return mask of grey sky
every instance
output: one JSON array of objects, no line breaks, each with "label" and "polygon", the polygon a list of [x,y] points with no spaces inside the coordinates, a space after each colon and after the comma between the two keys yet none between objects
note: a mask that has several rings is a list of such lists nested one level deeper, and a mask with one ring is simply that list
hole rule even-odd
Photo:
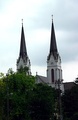
[{"label": "grey sky", "polygon": [[[64,72],[69,69],[68,68],[69,63],[73,62],[73,65],[74,66],[78,66],[78,40],[78,13],[77,15],[78,7],[78,1],[76,0],[32,0],[34,1],[28,0],[30,1],[24,0],[7,0],[7,3],[6,0],[3,1],[1,0],[0,7],[0,33],[0,57],[1,55],[0,63],[0,71],[2,72],[6,72],[11,66],[15,71],[16,67],[16,59],[18,58],[19,52],[20,43],[21,31],[21,19],[23,18],[24,23],[24,27],[26,42],[27,49],[28,55],[31,61],[32,67],[36,70],[32,73],[34,73],[37,71],[35,66],[39,67],[39,69],[43,69],[43,71],[44,71],[43,67],[47,69],[46,62],[49,51],[50,41],[51,25],[52,19],[51,15],[53,14],[55,16],[53,17],[55,30],[57,43],[58,49],[62,60],[64,75],[64,77],[67,76],[67,82],[69,78],[73,79],[77,75],[77,71],[75,70],[72,77],[65,74],[68,74]],[[77,63],[77,65],[74,64],[75,63]]]}]

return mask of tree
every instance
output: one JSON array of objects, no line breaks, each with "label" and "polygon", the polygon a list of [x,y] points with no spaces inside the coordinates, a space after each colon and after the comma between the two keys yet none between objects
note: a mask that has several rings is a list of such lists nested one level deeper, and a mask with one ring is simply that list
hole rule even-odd
[{"label": "tree", "polygon": [[2,120],[3,114],[3,108],[4,102],[5,92],[6,94],[5,89],[5,84],[1,78],[0,81],[0,120]]},{"label": "tree", "polygon": [[75,81],[76,84],[78,84],[78,76]]},{"label": "tree", "polygon": [[[76,85],[71,90],[67,90],[67,91],[66,90],[62,98],[62,103],[63,103],[63,114],[64,114],[64,118],[67,118],[72,120],[74,120],[73,118],[76,117],[78,115],[78,85]],[[76,120],[76,119],[75,120]]]},{"label": "tree", "polygon": [[51,87],[45,84],[43,84],[39,83],[41,84],[36,84],[36,87],[33,89],[34,93],[33,98],[31,102],[31,116],[32,120],[45,120],[46,119],[47,120],[52,119],[53,120],[55,109],[55,90]]},{"label": "tree", "polygon": [[7,73],[6,76],[1,77],[0,82],[0,118],[1,116],[0,120],[7,120],[5,119],[12,120],[42,120],[46,119],[47,120],[52,119],[52,120],[54,119],[55,107],[56,95],[56,91],[51,87],[45,84],[36,84],[35,81],[35,77],[30,75],[26,75],[26,72],[24,71],[19,72],[15,73],[11,70],[13,69],[9,69],[8,71],[8,75]]},{"label": "tree", "polygon": [[[8,109],[9,119],[12,120],[19,120],[17,119],[22,120],[26,119],[28,120],[30,119],[29,114],[29,103],[31,99],[32,91],[35,85],[35,77],[33,76],[28,76],[24,73],[12,73],[14,74],[10,74],[4,77],[0,80],[0,83],[2,80],[2,83],[0,84],[1,91],[0,92],[1,94],[0,95],[2,95],[1,98],[3,99],[0,99],[4,102],[2,102],[3,106],[3,112],[2,114],[3,118],[1,119],[5,120],[7,117],[7,111]],[[1,87],[2,85],[6,85],[3,87]],[[3,89],[4,88],[4,91]]]},{"label": "tree", "polygon": [[28,67],[24,67],[24,69],[21,65],[20,69],[18,69],[19,74],[20,73],[24,73],[28,75],[29,75],[29,71],[28,73],[29,68]]}]

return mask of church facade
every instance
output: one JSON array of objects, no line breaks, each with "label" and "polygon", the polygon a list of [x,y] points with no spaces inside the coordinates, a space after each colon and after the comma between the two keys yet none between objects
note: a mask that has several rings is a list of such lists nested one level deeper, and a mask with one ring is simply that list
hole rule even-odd
[{"label": "church facade", "polygon": [[[58,51],[57,46],[55,32],[53,20],[52,18],[51,34],[50,44],[50,48],[49,53],[47,59],[47,77],[43,76],[37,74],[36,77],[36,83],[45,83],[49,85],[50,86],[54,87],[55,89],[60,88],[64,93],[64,85],[62,75],[61,60],[61,58]],[[21,36],[20,49],[19,56],[17,60],[17,69],[18,71],[21,67],[23,68],[28,67],[28,75],[31,75],[31,63],[27,53],[26,43],[25,41],[25,37],[23,23],[22,24]]]}]

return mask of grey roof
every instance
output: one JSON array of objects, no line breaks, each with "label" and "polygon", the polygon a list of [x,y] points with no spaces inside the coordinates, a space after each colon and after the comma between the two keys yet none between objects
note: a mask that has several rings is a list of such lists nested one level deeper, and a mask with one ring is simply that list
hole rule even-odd
[{"label": "grey roof", "polygon": [[42,76],[38,75],[37,76],[38,81],[39,79],[39,84],[40,82],[43,83],[48,83],[47,77]]},{"label": "grey roof", "polygon": [[[74,82],[67,82],[63,83],[64,87],[64,91],[67,90],[69,90],[76,85]],[[42,76],[38,75],[36,76],[38,81],[36,82],[41,83],[47,83],[48,85],[48,82],[47,77]]]},{"label": "grey roof", "polygon": [[20,50],[20,57],[24,58],[22,57],[27,56],[27,52],[26,48],[25,37],[24,32],[23,23],[22,26],[21,37]]},{"label": "grey roof", "polygon": [[51,54],[53,54],[54,58],[57,58],[58,57],[58,53],[56,41],[55,33],[53,21],[52,19],[52,24],[51,33],[51,37],[50,46],[50,50],[48,58],[49,59]]},{"label": "grey roof", "polygon": [[76,85],[74,82],[67,82],[62,84],[64,84],[64,90],[69,90]]}]

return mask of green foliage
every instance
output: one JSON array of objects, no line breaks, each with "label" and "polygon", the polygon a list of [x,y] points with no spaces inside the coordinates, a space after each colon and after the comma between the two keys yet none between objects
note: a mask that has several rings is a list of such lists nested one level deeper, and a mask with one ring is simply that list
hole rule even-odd
[{"label": "green foliage", "polygon": [[22,65],[19,70],[18,68],[18,72],[21,73],[30,74],[28,72],[29,68],[28,67],[24,67],[23,69]]},{"label": "green foliage", "polygon": [[71,119],[72,120],[78,120],[78,112],[74,113],[74,114]]},{"label": "green foliage", "polygon": [[6,94],[5,89],[6,87],[4,86],[6,86],[2,79],[0,79],[0,120],[2,120],[3,110],[4,100],[5,96],[4,95]]},{"label": "green foliage", "polygon": [[48,86],[45,84],[35,84],[35,77],[30,75],[26,75],[26,73],[24,72],[19,72],[15,73],[11,70],[13,69],[9,69],[7,75],[1,78],[0,81],[0,120],[6,120],[7,118],[7,111],[9,111],[9,120],[40,120],[44,120],[44,119],[48,120],[54,117],[55,99],[55,94],[56,94],[54,89],[49,86]]},{"label": "green foliage", "polygon": [[[2,111],[1,109],[2,113],[1,113],[2,115],[4,120],[6,119],[7,115],[7,99],[8,97],[9,105],[9,116],[10,120],[16,120],[14,119],[19,120],[17,119],[21,120],[25,119],[25,118],[29,120],[28,118],[29,116],[28,117],[28,112],[29,102],[31,97],[31,93],[35,85],[35,77],[31,76],[26,76],[26,74],[24,73],[15,73],[13,74],[9,74],[1,79],[0,82],[0,90],[1,88],[0,95],[0,103],[1,103],[3,107],[1,107]],[[7,95],[7,91],[8,89],[8,93]]]},{"label": "green foliage", "polygon": [[76,78],[75,83],[78,84],[78,78]]},{"label": "green foliage", "polygon": [[13,72],[12,68],[9,68],[8,72],[7,72],[6,76],[14,74],[14,70]]},{"label": "green foliage", "polygon": [[51,87],[45,84],[36,84],[36,87],[32,90],[34,90],[34,94],[33,98],[31,102],[31,114],[32,120],[46,120],[44,119],[48,120],[54,117],[54,112],[55,108],[54,110],[55,106],[55,90]]},{"label": "green foliage", "polygon": [[0,78],[4,77],[4,75],[1,71],[0,76]]},{"label": "green foliage", "polygon": [[62,98],[63,108],[63,110],[64,118],[68,119],[66,118],[73,120],[77,120],[72,118],[75,118],[73,117],[77,115],[74,114],[78,113],[78,85],[75,86],[70,90],[65,91],[65,93]]}]

